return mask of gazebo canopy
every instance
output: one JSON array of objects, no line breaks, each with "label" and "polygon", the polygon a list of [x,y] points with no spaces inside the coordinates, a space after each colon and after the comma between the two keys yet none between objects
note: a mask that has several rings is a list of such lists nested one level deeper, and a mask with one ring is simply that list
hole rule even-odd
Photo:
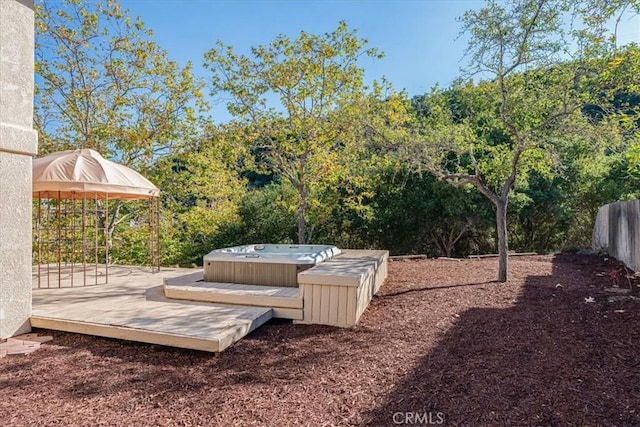
[{"label": "gazebo canopy", "polygon": [[159,189],[152,183],[137,172],[127,167],[105,159],[96,151],[89,149],[81,149],[58,152],[33,160],[33,194],[35,198],[66,199],[78,198],[121,199],[147,199],[159,196]]}]

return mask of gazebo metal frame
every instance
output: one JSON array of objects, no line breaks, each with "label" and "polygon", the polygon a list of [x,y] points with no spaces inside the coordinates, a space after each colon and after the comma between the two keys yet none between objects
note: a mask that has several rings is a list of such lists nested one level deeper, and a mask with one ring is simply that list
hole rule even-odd
[{"label": "gazebo metal frame", "polygon": [[[34,206],[34,245],[33,249],[38,288],[78,286],[76,274],[82,273],[82,286],[87,286],[89,277],[93,275],[95,279],[92,284],[99,284],[99,277],[104,277],[104,283],[108,283],[109,278],[110,252],[112,244],[108,231],[111,224],[115,219],[111,215],[110,210],[124,201],[139,200],[148,202],[148,214],[145,221],[148,227],[148,263],[153,273],[160,270],[160,226],[159,193],[156,187],[134,171],[104,159],[97,153],[91,150],[77,150],[73,152],[63,152],[97,157],[108,166],[117,167],[116,171],[134,174],[134,178],[146,186],[141,188],[125,187],[120,188],[115,184],[97,182],[87,183],[34,181],[33,198],[38,201]],[[58,276],[52,283],[52,275]]]}]

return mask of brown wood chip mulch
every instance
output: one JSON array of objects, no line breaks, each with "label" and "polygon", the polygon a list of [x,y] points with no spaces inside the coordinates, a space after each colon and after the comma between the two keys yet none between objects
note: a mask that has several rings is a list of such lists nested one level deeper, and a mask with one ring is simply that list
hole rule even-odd
[{"label": "brown wood chip mulch", "polygon": [[332,425],[511,425],[558,426],[573,425],[640,426],[640,301],[627,292],[640,282],[613,259],[586,255],[512,257],[509,283],[495,283],[497,260],[402,260],[389,263],[389,277],[355,329],[299,325],[274,320],[219,355],[50,331],[34,331],[55,337],[35,353],[0,358],[0,424],[9,426],[88,425],[146,426],[213,425],[315,426]]}]

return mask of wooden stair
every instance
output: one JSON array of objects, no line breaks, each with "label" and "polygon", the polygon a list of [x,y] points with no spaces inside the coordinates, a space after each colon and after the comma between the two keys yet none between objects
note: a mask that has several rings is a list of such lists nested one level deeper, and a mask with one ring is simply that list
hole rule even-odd
[{"label": "wooden stair", "polygon": [[173,299],[248,306],[265,307],[273,309],[273,317],[297,320],[303,320],[303,300],[299,288],[211,282],[203,282],[203,271],[198,272],[174,278],[165,278],[163,287],[165,297]]}]

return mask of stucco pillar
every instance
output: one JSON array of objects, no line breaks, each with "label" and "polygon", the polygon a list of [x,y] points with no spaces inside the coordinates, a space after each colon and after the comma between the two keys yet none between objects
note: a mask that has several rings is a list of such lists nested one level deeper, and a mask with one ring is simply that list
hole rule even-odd
[{"label": "stucco pillar", "polygon": [[0,0],[0,339],[30,331],[31,298],[32,180],[32,157],[37,152],[37,135],[33,128],[34,64],[34,21],[33,0]]}]

